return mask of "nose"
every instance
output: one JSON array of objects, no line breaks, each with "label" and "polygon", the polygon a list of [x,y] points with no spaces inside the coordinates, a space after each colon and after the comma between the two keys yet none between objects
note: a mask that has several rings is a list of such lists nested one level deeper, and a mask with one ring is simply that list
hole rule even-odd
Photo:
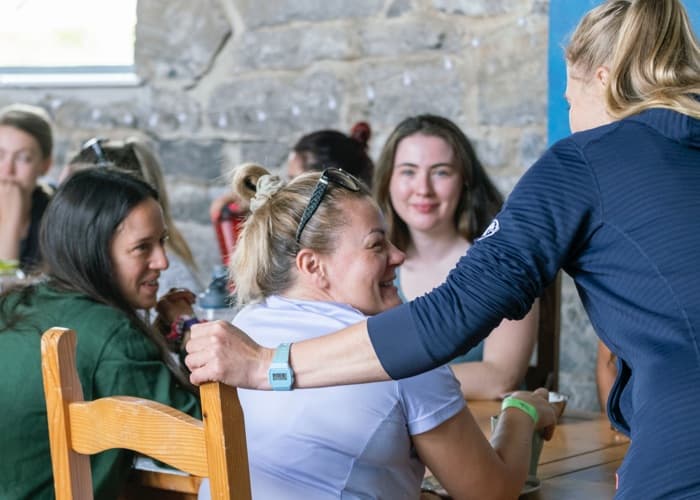
[{"label": "nose", "polygon": [[10,155],[0,155],[0,178],[7,179],[13,178],[14,173],[14,163]]},{"label": "nose", "polygon": [[164,245],[161,244],[156,247],[152,256],[151,263],[151,268],[158,270],[166,270],[169,266],[169,260],[168,260]]},{"label": "nose", "polygon": [[423,171],[417,173],[414,177],[414,190],[419,194],[429,196],[432,192],[432,185],[430,175],[428,171]]},{"label": "nose", "polygon": [[405,257],[405,253],[398,249],[393,243],[389,243],[389,258],[388,265],[392,267],[397,267],[403,264]]}]

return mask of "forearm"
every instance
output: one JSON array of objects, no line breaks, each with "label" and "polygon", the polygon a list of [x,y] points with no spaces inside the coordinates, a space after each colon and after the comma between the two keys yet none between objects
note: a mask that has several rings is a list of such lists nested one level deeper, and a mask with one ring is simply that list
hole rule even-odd
[{"label": "forearm", "polygon": [[[528,470],[532,447],[532,438],[534,427],[532,419],[525,413],[517,409],[508,409],[500,414],[498,424],[490,440],[492,446],[497,454],[501,459],[506,471],[507,477],[512,478],[514,483],[521,485],[525,482]],[[517,491],[512,495],[514,499],[517,495]]]},{"label": "forearm", "polygon": [[[188,353],[185,361],[191,372],[190,381],[196,385],[209,381],[220,381],[236,387],[269,390],[268,371],[273,360],[274,348],[261,346],[236,327],[223,320],[193,325],[190,338],[185,347]],[[293,343],[290,350],[290,364],[294,374],[294,388],[304,388],[387,380],[389,377],[378,360],[367,332],[367,324],[363,321],[333,334]]]},{"label": "forearm", "polygon": [[505,393],[515,390],[519,382],[522,378],[517,370],[505,369],[492,362],[484,361],[451,364],[450,366],[455,376],[460,382],[463,395],[465,399],[478,400],[484,400],[499,399]]},{"label": "forearm", "polygon": [[389,376],[383,368],[376,355],[368,334],[366,321],[350,326],[336,333],[292,344],[290,361],[295,377],[294,388],[304,388],[359,383],[388,380]]}]

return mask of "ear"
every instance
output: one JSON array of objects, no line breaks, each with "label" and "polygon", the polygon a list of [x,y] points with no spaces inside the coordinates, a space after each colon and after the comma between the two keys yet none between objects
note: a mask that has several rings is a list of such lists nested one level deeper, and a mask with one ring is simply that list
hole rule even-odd
[{"label": "ear", "polygon": [[304,248],[297,253],[296,260],[296,266],[300,279],[304,280],[311,284],[318,289],[324,290],[328,288],[329,284],[326,276],[325,267],[322,257],[316,252],[308,248]]},{"label": "ear", "polygon": [[594,77],[595,81],[598,83],[603,90],[607,89],[609,82],[610,72],[608,67],[604,66],[600,66],[595,70]]}]

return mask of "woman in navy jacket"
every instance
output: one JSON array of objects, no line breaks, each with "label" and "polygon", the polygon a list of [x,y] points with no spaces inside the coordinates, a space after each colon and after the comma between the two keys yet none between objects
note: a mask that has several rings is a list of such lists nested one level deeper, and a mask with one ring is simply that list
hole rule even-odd
[{"label": "woman in navy jacket", "polygon": [[[567,91],[573,135],[555,144],[524,175],[497,217],[439,288],[427,295],[330,336],[293,345],[290,364],[295,374],[295,388],[405,377],[439,365],[477,344],[503,318],[522,318],[560,268],[571,275],[597,333],[619,359],[619,373],[608,402],[608,413],[614,425],[633,439],[620,471],[617,499],[700,497],[700,428],[695,424],[700,406],[700,264],[700,49],[679,0],[610,0],[589,12],[580,23],[567,49]],[[215,378],[237,386],[268,388],[267,375],[273,350],[259,347],[242,334],[224,334],[232,329],[221,324],[195,328],[187,361],[195,383]]]}]

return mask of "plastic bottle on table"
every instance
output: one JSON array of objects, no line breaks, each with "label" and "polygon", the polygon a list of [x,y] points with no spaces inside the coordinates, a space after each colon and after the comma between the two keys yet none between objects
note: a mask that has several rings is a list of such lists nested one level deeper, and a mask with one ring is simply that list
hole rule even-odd
[{"label": "plastic bottle on table", "polygon": [[233,316],[233,310],[231,307],[231,299],[227,284],[227,274],[225,266],[218,265],[214,267],[212,275],[212,280],[206,290],[198,295],[196,305],[197,314],[200,319],[209,321],[216,320],[221,320],[230,321]]}]

